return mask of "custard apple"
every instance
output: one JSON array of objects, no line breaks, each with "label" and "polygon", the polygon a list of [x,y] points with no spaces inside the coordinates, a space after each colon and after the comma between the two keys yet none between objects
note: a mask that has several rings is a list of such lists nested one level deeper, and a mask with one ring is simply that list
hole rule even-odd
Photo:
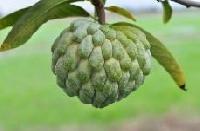
[{"label": "custard apple", "polygon": [[68,28],[64,30],[61,34],[55,41],[52,47],[52,69],[57,78],[57,84],[71,97],[76,96],[85,104],[91,104],[97,108],[102,108],[106,106],[122,99],[128,96],[131,92],[136,90],[139,86],[143,84],[145,76],[150,73],[151,65],[151,58],[150,45],[146,38],[145,34],[136,28],[132,27],[124,26],[118,26],[114,27],[107,25],[99,25],[96,21],[88,19],[79,19],[72,22]]}]

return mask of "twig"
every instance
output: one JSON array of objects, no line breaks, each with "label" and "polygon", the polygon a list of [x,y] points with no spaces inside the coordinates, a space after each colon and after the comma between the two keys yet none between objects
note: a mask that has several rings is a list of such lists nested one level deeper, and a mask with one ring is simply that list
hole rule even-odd
[{"label": "twig", "polygon": [[92,4],[95,6],[96,14],[97,14],[98,20],[100,24],[105,24],[105,15],[104,4],[102,0],[91,0]]},{"label": "twig", "polygon": [[187,7],[191,7],[191,6],[195,7],[199,7],[200,9],[200,2],[192,0],[170,0],[173,1],[182,5],[186,6]]}]

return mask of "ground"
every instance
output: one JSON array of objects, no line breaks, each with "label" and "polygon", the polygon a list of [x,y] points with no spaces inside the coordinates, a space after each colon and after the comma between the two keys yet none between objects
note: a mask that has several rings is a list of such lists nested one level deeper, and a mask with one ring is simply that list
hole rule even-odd
[{"label": "ground", "polygon": [[[76,98],[70,98],[56,85],[54,76],[50,69],[51,59],[51,54],[50,49],[54,40],[62,30],[68,26],[70,20],[52,21],[45,25],[29,40],[27,44],[19,48],[0,55],[0,129],[11,130],[33,130],[31,129],[52,130],[56,129],[65,130],[82,130],[78,127],[86,127],[86,131],[97,127],[100,131],[105,130],[116,130],[128,128],[139,130],[140,128],[131,124],[136,122],[139,127],[148,127],[147,123],[153,123],[149,125],[155,125],[153,129],[157,127],[155,123],[163,123],[165,119],[165,115],[172,111],[176,114],[169,117],[173,120],[177,117],[177,121],[171,122],[176,123],[179,121],[182,123],[192,123],[194,125],[190,129],[194,127],[200,128],[194,124],[200,121],[193,116],[200,116],[199,86],[200,82],[199,71],[200,73],[200,54],[199,50],[200,38],[200,19],[198,13],[191,12],[185,13],[176,13],[170,23],[166,25],[162,24],[161,14],[158,15],[152,14],[139,15],[137,23],[160,38],[172,52],[182,66],[187,76],[187,85],[188,91],[184,92],[179,89],[170,77],[156,61],[153,62],[153,69],[151,74],[146,79],[144,85],[139,88],[137,92],[134,92],[125,99],[106,108],[101,110],[88,105],[84,105]],[[0,32],[0,41],[2,42],[10,28]],[[190,118],[192,119],[184,121],[179,117]],[[115,16],[112,21],[119,20]],[[178,123],[179,128],[183,125]],[[163,127],[162,124],[158,126]]]}]

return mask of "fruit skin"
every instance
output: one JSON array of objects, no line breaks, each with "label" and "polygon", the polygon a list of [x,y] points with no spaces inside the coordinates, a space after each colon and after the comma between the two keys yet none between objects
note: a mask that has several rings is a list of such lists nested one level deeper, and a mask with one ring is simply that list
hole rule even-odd
[{"label": "fruit skin", "polygon": [[119,27],[112,27],[108,25],[101,25],[92,20],[86,19],[79,19],[72,22],[70,26],[62,32],[60,36],[56,40],[52,47],[52,69],[57,78],[57,83],[70,97],[77,96],[83,103],[87,104],[91,104],[97,108],[102,108],[106,106],[122,99],[128,96],[131,92],[136,90],[139,86],[143,84],[145,76],[150,73],[151,65],[151,60],[150,45],[146,39],[146,37],[144,33],[135,28],[129,27]]}]

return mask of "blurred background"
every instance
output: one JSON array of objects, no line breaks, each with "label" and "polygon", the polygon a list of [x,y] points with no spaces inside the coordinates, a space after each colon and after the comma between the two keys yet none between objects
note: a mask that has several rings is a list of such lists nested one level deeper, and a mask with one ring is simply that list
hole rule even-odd
[{"label": "blurred background", "polygon": [[[187,85],[188,91],[184,92],[179,89],[170,77],[156,61],[153,61],[152,72],[146,79],[144,85],[125,99],[109,106],[103,109],[96,109],[89,105],[84,105],[76,98],[70,98],[56,85],[55,78],[50,68],[51,60],[51,55],[50,48],[55,39],[63,29],[67,27],[73,18],[60,20],[51,21],[41,27],[28,42],[27,44],[16,49],[5,53],[0,53],[0,131],[5,131],[9,130],[18,131],[45,131],[113,131],[171,131],[200,131],[200,109],[199,92],[200,78],[199,74],[200,70],[200,53],[199,49],[200,45],[200,9],[186,8],[173,3],[174,13],[172,20],[166,26],[162,22],[162,8],[158,2],[151,0],[108,0],[108,5],[120,5],[128,9],[133,12],[137,19],[136,23],[144,28],[162,40],[171,51],[182,66],[187,76]],[[39,0],[8,0],[6,1],[0,0],[0,16],[4,16],[9,13],[28,5],[32,5]],[[127,20],[119,16],[107,13],[107,22],[113,22]],[[0,31],[0,41],[1,43],[11,28]],[[87,3],[77,3],[92,12],[92,6]]]}]

